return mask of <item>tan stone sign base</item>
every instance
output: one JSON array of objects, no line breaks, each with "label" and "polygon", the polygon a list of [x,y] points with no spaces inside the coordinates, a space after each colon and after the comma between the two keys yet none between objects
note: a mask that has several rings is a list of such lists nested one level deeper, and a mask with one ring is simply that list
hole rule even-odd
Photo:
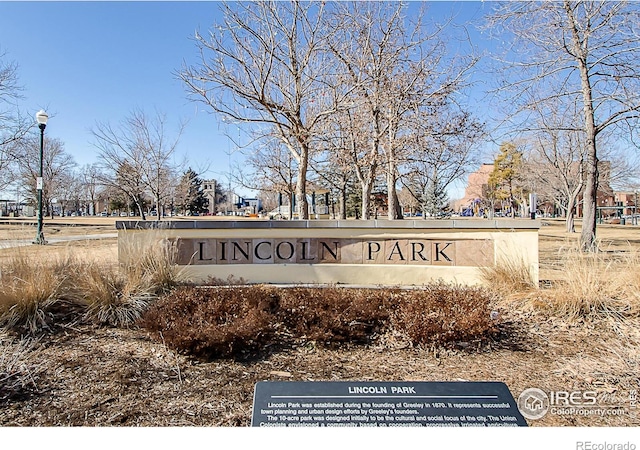
[{"label": "tan stone sign base", "polygon": [[151,230],[161,239],[175,240],[178,248],[177,262],[194,281],[205,281],[210,277],[243,279],[249,283],[355,284],[372,286],[385,285],[421,285],[440,280],[446,282],[470,285],[481,283],[481,267],[489,267],[507,261],[527,267],[534,283],[538,282],[538,238],[539,220],[460,220],[430,221],[417,220],[383,221],[334,221],[326,220],[304,221],[187,221],[142,222],[130,221],[117,222],[120,258],[126,258],[126,247],[133,240],[148,237]]}]

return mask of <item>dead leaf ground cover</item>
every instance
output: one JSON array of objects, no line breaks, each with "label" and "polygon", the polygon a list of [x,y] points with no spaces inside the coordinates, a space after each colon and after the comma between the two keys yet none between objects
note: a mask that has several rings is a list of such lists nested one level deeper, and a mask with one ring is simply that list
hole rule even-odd
[{"label": "dead leaf ground cover", "polygon": [[[622,411],[621,415],[587,416],[547,414],[543,419],[528,422],[533,426],[638,426],[640,420],[632,407],[630,394],[640,388],[639,369],[640,322],[636,319],[619,320],[611,317],[594,320],[567,321],[544,313],[518,307],[518,303],[502,300],[491,306],[499,313],[499,334],[478,348],[450,347],[412,347],[401,335],[387,334],[366,345],[344,344],[330,349],[311,341],[298,343],[284,350],[266,350],[246,359],[222,359],[205,361],[174,352],[161,340],[141,328],[123,329],[68,323],[44,335],[26,340],[4,333],[0,335],[0,358],[10,370],[0,375],[0,425],[9,426],[246,426],[250,423],[253,389],[256,382],[264,380],[291,380],[302,381],[341,380],[504,381],[515,397],[526,388],[535,387],[545,390],[594,390],[608,410]],[[564,234],[561,223],[541,228],[540,250],[542,278],[553,273],[553,260],[561,248],[576,237]],[[640,234],[638,227],[610,225],[598,229],[603,242],[621,249],[635,246]],[[85,243],[88,256],[92,245],[105,245],[96,255],[114,255],[115,242],[101,243]],[[45,253],[57,250],[53,248],[39,249]],[[0,250],[1,256],[10,250]]]}]

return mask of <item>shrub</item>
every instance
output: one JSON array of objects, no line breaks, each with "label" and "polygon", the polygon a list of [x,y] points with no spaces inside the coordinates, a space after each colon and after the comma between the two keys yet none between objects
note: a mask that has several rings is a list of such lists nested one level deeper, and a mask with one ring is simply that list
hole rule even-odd
[{"label": "shrub", "polygon": [[414,344],[442,344],[452,341],[481,340],[495,331],[488,307],[491,296],[486,290],[438,284],[421,290],[376,289],[307,288],[299,287],[283,289],[265,286],[200,288],[186,287],[175,290],[151,306],[139,323],[156,334],[170,347],[199,357],[214,358],[245,355],[271,346],[290,345],[311,340],[326,345],[345,343],[364,343],[394,328],[409,336]]},{"label": "shrub", "polygon": [[439,283],[427,286],[423,289],[404,293],[398,303],[397,313],[395,319],[397,328],[405,332],[414,344],[424,345],[433,344],[443,344],[451,342],[482,340],[496,332],[495,323],[491,318],[489,306],[493,296],[485,289],[476,287],[454,286]]},{"label": "shrub", "polygon": [[328,288],[295,288],[281,290],[281,320],[293,335],[303,339],[327,343],[354,342],[362,343],[368,341],[372,334],[381,330],[388,319],[392,305],[389,291],[377,289],[343,289],[335,287]]},{"label": "shrub", "polygon": [[271,342],[274,332],[275,318],[273,314],[278,308],[278,298],[273,289],[262,287],[254,287],[206,289],[185,287],[177,289],[154,304],[144,315],[140,323],[149,330],[158,333],[169,347],[200,357],[215,358],[239,355],[254,351]]}]

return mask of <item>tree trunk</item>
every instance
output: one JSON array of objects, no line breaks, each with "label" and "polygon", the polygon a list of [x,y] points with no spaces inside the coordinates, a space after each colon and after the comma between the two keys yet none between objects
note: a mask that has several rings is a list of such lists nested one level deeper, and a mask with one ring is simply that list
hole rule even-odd
[{"label": "tree trunk", "polygon": [[598,164],[596,141],[597,130],[595,124],[592,90],[586,51],[584,49],[575,24],[575,19],[569,3],[565,1],[564,6],[569,18],[573,21],[572,30],[574,52],[578,65],[581,81],[581,85],[585,126],[587,155],[586,182],[583,197],[583,207],[582,230],[580,238],[580,246],[582,250],[591,252],[596,250],[596,214],[597,200]]},{"label": "tree trunk", "polygon": [[586,181],[583,198],[583,208],[582,229],[580,239],[580,245],[582,250],[591,252],[597,250],[596,237],[596,218],[597,196],[597,181],[598,177],[596,144],[595,139],[595,128],[593,118],[593,109],[590,103],[590,114],[587,114],[587,108],[585,105],[585,113],[587,117],[587,144],[588,152]]},{"label": "tree trunk", "polygon": [[146,219],[144,212],[143,205],[142,207],[142,202],[139,201],[139,199],[134,197],[134,201],[137,207],[141,217],[142,222],[143,221],[147,220]]},{"label": "tree trunk", "polygon": [[288,193],[289,197],[289,208],[288,212],[287,217],[288,220],[292,220],[294,216],[294,208],[297,208],[298,203],[296,199],[296,195],[295,192],[290,192]]},{"label": "tree trunk", "polygon": [[361,181],[362,197],[361,217],[364,221],[370,219],[370,202],[373,185],[373,177],[367,177],[367,179],[362,182]]},{"label": "tree trunk", "polygon": [[309,207],[306,195],[306,186],[308,167],[309,150],[305,143],[301,147],[299,163],[298,168],[296,188],[296,198],[298,214],[299,219],[304,220],[309,220]]},{"label": "tree trunk", "polygon": [[575,207],[577,203],[579,195],[581,191],[581,182],[574,190],[570,192],[568,200],[566,219],[567,217],[566,227],[566,231],[570,233],[575,233],[575,226],[574,222],[575,214]]},{"label": "tree trunk", "polygon": [[346,220],[347,216],[347,196],[346,187],[344,187],[340,190],[339,201],[339,213],[340,217],[338,217],[342,220]]},{"label": "tree trunk", "polygon": [[566,232],[571,233],[575,233],[575,225],[574,221],[575,213],[575,197],[570,197],[568,203],[566,217]]},{"label": "tree trunk", "polygon": [[396,186],[397,179],[395,174],[396,170],[395,163],[391,162],[389,164],[389,171],[387,175],[387,179],[388,199],[388,219],[393,220],[401,219],[403,218],[400,204],[398,198]]},{"label": "tree trunk", "polygon": [[162,212],[161,209],[160,201],[160,197],[161,196],[157,195],[155,201],[156,199],[156,213],[157,213],[156,217],[156,221],[159,222],[161,219]]}]

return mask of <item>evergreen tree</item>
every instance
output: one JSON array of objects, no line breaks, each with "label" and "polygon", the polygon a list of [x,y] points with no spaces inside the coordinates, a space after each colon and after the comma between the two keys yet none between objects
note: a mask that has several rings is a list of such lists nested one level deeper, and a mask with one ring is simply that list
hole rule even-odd
[{"label": "evergreen tree", "polygon": [[208,211],[208,199],[205,197],[203,189],[203,180],[199,178],[196,172],[189,168],[183,175],[177,189],[177,194],[176,199],[180,208],[181,208],[184,213],[200,214]]},{"label": "evergreen tree", "polygon": [[423,194],[423,214],[426,216],[437,217],[439,214],[448,210],[448,196],[441,182],[436,178],[432,178],[429,182]]},{"label": "evergreen tree", "polygon": [[521,181],[522,161],[522,154],[513,143],[502,143],[499,152],[494,161],[494,168],[489,177],[488,185],[493,188],[496,199],[505,200],[510,207],[511,216],[515,218],[515,212],[517,205],[515,197],[516,191],[519,187],[519,182]]}]

